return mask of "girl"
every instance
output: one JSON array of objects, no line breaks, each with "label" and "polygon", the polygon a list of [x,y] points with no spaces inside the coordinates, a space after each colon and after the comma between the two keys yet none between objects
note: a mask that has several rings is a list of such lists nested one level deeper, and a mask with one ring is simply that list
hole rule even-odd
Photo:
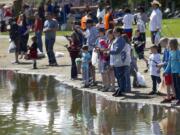
[{"label": "girl", "polygon": [[32,59],[33,61],[33,69],[37,69],[37,66],[36,61],[38,57],[37,48],[38,44],[37,46],[37,38],[38,37],[34,36],[30,39],[32,40],[32,44],[30,48],[29,46],[29,51],[28,55],[27,53],[28,59]]},{"label": "girl", "polygon": [[164,75],[166,75],[170,73],[172,74],[172,75],[174,86],[175,91],[176,95],[177,102],[176,105],[180,105],[180,54],[179,45],[177,39],[172,39],[169,41],[169,45],[170,49],[171,50],[168,64],[164,72]]},{"label": "girl", "polygon": [[[162,101],[160,102],[162,103],[166,103],[171,102],[174,98],[175,100],[175,95],[174,88],[172,80],[172,76],[169,72],[169,74],[166,74],[163,79],[167,88],[167,97]],[[169,39],[167,38],[163,38],[159,41],[161,42],[159,43],[162,48],[164,48],[163,57],[163,59],[162,64],[161,62],[158,66],[159,68],[163,68],[165,70],[168,64],[169,60],[170,53],[169,44],[168,46]],[[172,94],[171,96],[171,92],[172,90]]]},{"label": "girl", "polygon": [[107,72],[108,66],[107,68],[108,64],[107,66],[108,59],[107,55],[104,54],[104,49],[107,49],[108,48],[108,44],[106,42],[105,34],[105,30],[102,28],[100,28],[99,31],[99,38],[97,39],[96,46],[96,50],[99,54],[99,70],[101,74],[102,78],[103,85],[103,89],[104,93],[106,91],[108,91],[109,87],[110,86],[106,83],[109,81],[107,81],[108,79]]},{"label": "girl", "polygon": [[[115,77],[113,67],[110,66],[110,55],[109,58],[109,64],[108,62],[109,66],[108,71],[107,70],[108,82],[110,87],[109,91],[114,92],[115,90]],[[111,48],[113,42],[115,38],[114,39],[113,31],[114,30],[110,29],[106,32],[108,38],[107,42],[108,44],[108,48]]]},{"label": "girl", "polygon": [[29,37],[29,25],[28,27],[26,16],[23,14],[21,14],[18,19],[17,22],[17,23],[19,26],[21,38],[20,41],[20,51],[21,55],[20,59],[22,59],[24,54],[25,57],[27,53],[27,44]]}]

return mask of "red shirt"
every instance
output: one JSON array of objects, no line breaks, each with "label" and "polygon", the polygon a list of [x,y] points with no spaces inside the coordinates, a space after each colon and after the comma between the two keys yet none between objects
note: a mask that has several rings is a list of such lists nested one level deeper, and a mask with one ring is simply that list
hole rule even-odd
[{"label": "red shirt", "polygon": [[42,31],[43,27],[43,23],[41,19],[36,19],[34,25],[34,31],[37,32]]}]

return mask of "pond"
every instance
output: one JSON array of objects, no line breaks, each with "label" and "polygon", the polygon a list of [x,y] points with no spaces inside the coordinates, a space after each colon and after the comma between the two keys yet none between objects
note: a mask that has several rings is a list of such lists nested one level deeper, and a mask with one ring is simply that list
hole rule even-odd
[{"label": "pond", "polygon": [[124,103],[109,101],[98,95],[80,91],[61,84],[52,76],[34,75],[27,75],[18,73],[15,71],[0,71],[0,135],[180,135],[180,110],[172,108],[163,107],[140,104]]}]

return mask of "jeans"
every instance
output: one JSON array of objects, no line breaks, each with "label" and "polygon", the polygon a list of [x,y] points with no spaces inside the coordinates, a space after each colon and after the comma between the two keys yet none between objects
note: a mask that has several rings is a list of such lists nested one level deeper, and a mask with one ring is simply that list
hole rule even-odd
[{"label": "jeans", "polygon": [[49,61],[49,64],[53,64],[57,63],[56,60],[55,55],[53,49],[55,41],[55,38],[50,38],[52,39],[45,39],[45,41],[46,49]]},{"label": "jeans", "polygon": [[42,32],[35,32],[36,38],[37,36],[37,41],[38,49],[42,52],[43,52],[43,48],[42,37]]},{"label": "jeans", "polygon": [[131,91],[131,87],[130,74],[130,67],[128,66],[124,66],[120,67],[114,67],[114,69],[115,77],[116,77],[119,89],[119,91],[124,92],[129,92]]},{"label": "jeans", "polygon": [[152,44],[155,44],[155,38],[157,31],[151,31],[151,40]]},{"label": "jeans", "polygon": [[82,75],[83,81],[85,85],[89,85],[89,67],[82,67]]},{"label": "jeans", "polygon": [[76,60],[75,62],[76,58],[71,58],[72,65],[71,68],[71,78],[77,78],[77,71]]},{"label": "jeans", "polygon": [[152,89],[153,92],[157,92],[157,84],[160,84],[161,82],[161,78],[160,77],[151,75],[152,83],[153,88]]},{"label": "jeans", "polygon": [[172,74],[174,86],[176,95],[176,99],[180,100],[180,77],[178,73],[174,73]]}]

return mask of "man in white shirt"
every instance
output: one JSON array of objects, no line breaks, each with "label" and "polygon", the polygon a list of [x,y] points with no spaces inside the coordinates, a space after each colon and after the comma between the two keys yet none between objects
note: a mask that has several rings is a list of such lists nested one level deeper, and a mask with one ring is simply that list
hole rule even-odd
[{"label": "man in white shirt", "polygon": [[124,33],[128,35],[129,39],[133,38],[132,37],[132,32],[134,20],[134,16],[131,14],[131,10],[129,9],[125,9],[125,16],[124,16],[122,21],[123,23],[123,27]]},{"label": "man in white shirt", "polygon": [[161,27],[162,19],[162,13],[160,9],[158,8],[162,6],[161,5],[157,0],[154,0],[151,4],[153,8],[153,10],[150,17],[150,26],[151,36],[151,40],[154,45],[155,41],[155,37],[157,32],[161,30],[162,26]]},{"label": "man in white shirt", "polygon": [[97,16],[98,20],[101,18],[103,19],[102,22],[104,23],[104,18],[106,11],[105,13],[105,8],[103,8],[103,4],[104,3],[100,2],[99,1],[98,6],[96,18]]}]

